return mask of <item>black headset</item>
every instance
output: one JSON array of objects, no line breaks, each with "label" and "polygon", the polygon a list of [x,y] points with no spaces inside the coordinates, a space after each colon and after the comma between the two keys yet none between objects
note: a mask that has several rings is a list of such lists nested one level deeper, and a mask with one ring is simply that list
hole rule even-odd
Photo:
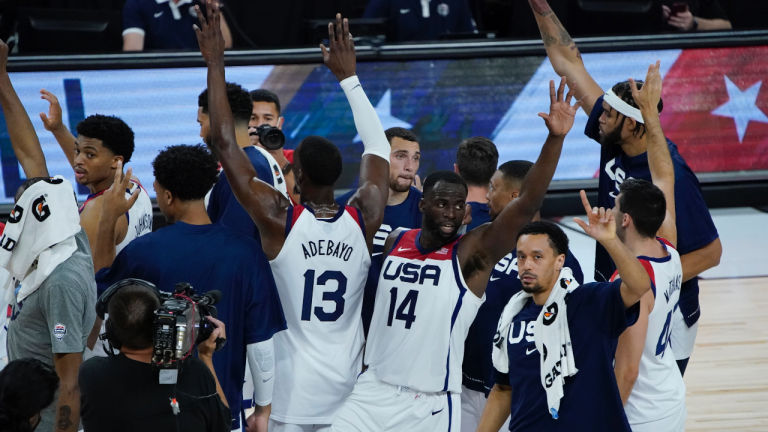
[{"label": "black headset", "polygon": [[[120,289],[127,286],[139,286],[148,288],[157,296],[158,300],[162,302],[160,292],[154,284],[144,280],[133,278],[129,278],[115,283],[102,293],[97,300],[96,307],[96,313],[99,318],[103,320],[108,310],[108,303],[112,296]],[[107,354],[112,355],[116,354],[114,350],[122,348],[122,342],[116,337],[113,324],[108,317],[105,323],[105,332],[99,335],[99,339],[108,343],[108,349]]]}]

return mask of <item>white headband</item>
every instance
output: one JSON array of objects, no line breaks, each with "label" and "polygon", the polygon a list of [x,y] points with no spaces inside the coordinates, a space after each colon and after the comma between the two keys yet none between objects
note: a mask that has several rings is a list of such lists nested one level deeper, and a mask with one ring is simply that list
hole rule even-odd
[{"label": "white headband", "polygon": [[640,110],[631,106],[620,98],[610,89],[604,94],[604,101],[608,103],[609,105],[620,113],[628,117],[632,118],[638,122],[644,124],[644,121]]}]

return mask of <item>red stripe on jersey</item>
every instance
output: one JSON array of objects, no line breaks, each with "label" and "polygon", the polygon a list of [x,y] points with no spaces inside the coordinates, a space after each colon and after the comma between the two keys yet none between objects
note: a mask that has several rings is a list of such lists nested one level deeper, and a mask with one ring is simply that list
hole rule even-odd
[{"label": "red stripe on jersey", "polygon": [[670,247],[676,250],[675,246],[670,243],[669,241],[665,239],[660,237],[656,237],[657,239],[669,247]]},{"label": "red stripe on jersey", "polygon": [[[654,284],[655,286],[655,275],[654,270],[651,263],[648,261],[640,258],[638,259],[645,269],[651,280]],[[617,269],[613,274],[610,279],[610,283],[611,282],[615,281],[619,276],[618,271]]]},{"label": "red stripe on jersey", "polygon": [[618,277],[618,270],[615,270],[613,274],[609,280],[611,282],[615,281]]},{"label": "red stripe on jersey", "polygon": [[349,206],[345,206],[345,210],[356,222],[361,229],[365,228],[364,227],[364,222],[363,222],[361,213],[359,209]]},{"label": "red stripe on jersey", "polygon": [[461,236],[452,242],[435,250],[430,250],[425,254],[419,249],[420,245],[417,245],[418,237],[421,231],[420,229],[413,229],[404,233],[399,243],[392,250],[389,255],[400,257],[406,259],[423,261],[427,259],[438,260],[451,260],[453,249],[456,247]]},{"label": "red stripe on jersey", "polygon": [[79,213],[81,213],[85,208],[89,202],[98,197],[102,195],[107,191],[105,190],[102,191],[97,193],[88,198],[79,209]]},{"label": "red stripe on jersey", "polygon": [[292,218],[290,222],[290,229],[294,226],[298,219],[301,215],[306,209],[303,205],[301,205],[293,207]]}]

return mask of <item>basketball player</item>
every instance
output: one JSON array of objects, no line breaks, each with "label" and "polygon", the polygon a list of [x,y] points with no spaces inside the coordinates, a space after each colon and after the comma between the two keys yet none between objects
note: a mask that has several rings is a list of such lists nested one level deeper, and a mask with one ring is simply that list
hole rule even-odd
[{"label": "basketball player", "polygon": [[[461,432],[474,432],[478,425],[489,394],[494,385],[492,360],[490,350],[502,311],[513,295],[523,289],[518,275],[516,250],[513,250],[497,263],[492,272],[486,291],[486,300],[480,308],[466,338],[462,369]],[[491,178],[487,199],[490,217],[493,221],[508,204],[519,196],[522,184],[533,163],[524,160],[508,161],[501,165]],[[575,279],[582,285],[583,275],[579,262],[569,249],[563,265],[571,269]],[[532,219],[537,222],[540,218],[538,213]]]},{"label": "basketball player", "polygon": [[[556,73],[567,77],[569,83],[578,82],[576,96],[583,99],[582,108],[589,117],[585,134],[602,145],[599,182],[598,207],[613,208],[622,180],[630,178],[652,180],[648,164],[648,140],[646,130],[631,94],[629,82],[618,83],[607,92],[603,91],[587,72],[577,47],[545,0],[529,0],[540,29],[548,56]],[[719,264],[722,248],[718,234],[702,196],[698,179],[679,153],[675,144],[667,140],[675,169],[676,216],[678,237],[678,249],[683,267],[683,281],[680,297],[680,306],[674,315],[675,323],[671,345],[681,371],[683,373],[693,349],[700,314],[697,275]],[[607,281],[615,268],[604,249],[598,243],[596,253],[595,280]],[[661,100],[658,107],[661,113],[662,105]]]},{"label": "basketball player", "polygon": [[[40,89],[41,97],[50,103],[49,114],[39,113],[45,128],[53,134],[63,151],[74,171],[77,183],[86,186],[91,192],[85,202],[80,208],[80,224],[88,236],[91,249],[95,249],[103,199],[102,195],[113,183],[118,162],[125,164],[129,162],[134,151],[134,134],[130,127],[117,117],[96,114],[87,117],[77,125],[78,138],[74,137],[62,122],[62,110],[56,96],[44,89]],[[130,197],[134,191],[138,191],[138,197],[135,205],[124,215],[119,218],[115,230],[115,243],[118,253],[132,240],[152,231],[152,205],[148,194],[141,185],[138,179],[133,177],[126,192],[126,197]]]},{"label": "basketball player", "polygon": [[[422,196],[421,191],[413,185],[419,166],[421,157],[419,144],[416,136],[409,130],[398,127],[393,127],[384,132],[390,144],[389,198],[384,213],[384,219],[374,239],[372,258],[364,294],[362,312],[364,330],[367,335],[373,313],[375,296],[383,261],[383,248],[387,237],[393,230],[402,229],[420,228],[422,216],[419,210],[419,203]],[[339,205],[345,205],[357,191],[353,190],[340,196],[336,200]]]},{"label": "basketball player", "polygon": [[[118,164],[124,164],[130,161],[134,148],[134,134],[131,128],[119,118],[113,116],[93,115],[87,117],[77,125],[78,138],[74,137],[62,122],[62,110],[56,96],[44,89],[40,89],[41,97],[50,103],[49,114],[39,113],[45,128],[53,134],[74,170],[77,183],[86,186],[91,192],[80,208],[80,225],[87,234],[92,252],[97,249],[99,225],[102,212],[103,194],[112,186]],[[153,210],[150,198],[137,177],[132,177],[125,192],[128,199],[134,192],[138,191],[135,203],[126,213],[117,219],[114,232],[116,253],[120,252],[129,242],[138,237],[152,232]],[[106,356],[104,341],[98,341],[99,332],[104,332],[102,320],[97,317],[94,327],[88,339],[88,348],[85,355],[86,359],[92,356]]]},{"label": "basketball player", "polygon": [[334,183],[341,174],[342,162],[340,150],[328,140],[315,136],[306,137],[296,149],[294,156],[296,186],[300,193],[300,204],[292,208],[285,196],[260,179],[236,142],[231,111],[226,100],[223,57],[224,45],[219,25],[220,15],[218,3],[208,2],[206,20],[198,8],[201,25],[196,31],[202,54],[208,66],[209,103],[211,123],[211,148],[228,174],[235,195],[260,229],[263,249],[270,261],[290,329],[275,336],[276,363],[270,431],[282,432],[327,430],[361,370],[364,339],[361,316],[362,299],[374,237],[381,223],[388,196],[389,148],[381,123],[355,75],[355,53],[347,22],[337,15],[336,24],[329,24],[330,51],[321,46],[325,64],[337,78],[350,103],[357,128],[366,149],[361,159],[359,189],[344,207],[334,201]]},{"label": "basketball player", "polygon": [[384,248],[385,258],[377,292],[374,312],[366,348],[367,371],[362,374],[333,425],[333,431],[458,431],[460,427],[461,366],[465,337],[478,309],[485,299],[485,290],[493,268],[513,247],[515,234],[539,209],[556,168],[564,138],[572,126],[578,104],[570,106],[571,92],[564,98],[565,79],[562,79],[556,96],[554,82],[550,82],[551,102],[549,115],[540,112],[550,132],[538,160],[522,184],[520,196],[506,206],[492,223],[483,225],[462,236],[457,234],[466,212],[467,185],[459,175],[450,171],[438,171],[425,178],[420,210],[423,214],[421,230],[397,230],[389,236]]},{"label": "basketball player", "polygon": [[456,161],[453,171],[460,175],[467,184],[468,190],[467,203],[471,213],[471,222],[463,228],[462,234],[492,220],[486,198],[490,181],[498,165],[498,152],[494,143],[486,137],[472,137],[461,142],[457,150]]},{"label": "basketball player", "polygon": [[[673,315],[678,306],[682,276],[680,257],[674,247],[677,241],[677,232],[675,224],[674,166],[661,128],[657,106],[661,93],[661,79],[658,62],[650,66],[645,83],[640,90],[630,81],[633,98],[640,109],[648,136],[648,161],[654,184],[642,180],[628,179],[623,182],[616,200],[617,234],[622,241],[641,261],[648,271],[657,289],[642,296],[638,321],[620,336],[616,353],[615,374],[629,424],[634,432],[684,431],[686,417],[685,396],[685,385],[672,353],[669,338],[674,328]],[[620,277],[616,272],[612,278]]]}]

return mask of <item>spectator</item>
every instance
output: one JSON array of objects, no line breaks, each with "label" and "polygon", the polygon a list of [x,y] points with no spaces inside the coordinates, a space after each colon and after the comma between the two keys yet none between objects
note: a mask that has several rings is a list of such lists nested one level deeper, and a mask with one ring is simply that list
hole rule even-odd
[{"label": "spectator", "polygon": [[454,171],[462,177],[467,184],[468,190],[467,203],[471,211],[471,222],[464,228],[467,232],[481,225],[491,221],[491,216],[487,201],[487,196],[491,179],[496,171],[498,163],[498,152],[494,142],[484,137],[472,137],[461,142],[458,147]]},{"label": "spectator", "polygon": [[399,41],[437,40],[441,34],[456,33],[463,33],[475,31],[475,27],[467,0],[371,0],[364,14],[364,18],[388,18],[388,26],[387,41]]},{"label": "spectator", "polygon": [[[689,0],[681,2],[678,0],[664,0],[662,5],[664,21],[670,26],[678,30],[687,32],[694,31],[721,30],[728,30],[732,29],[732,25],[724,11],[717,0]],[[672,12],[672,9],[677,5],[685,5],[685,11]]]},{"label": "spectator", "polygon": [[[217,379],[212,360],[216,337],[225,338],[225,325],[218,320],[209,318],[217,328],[209,338],[198,346],[198,358],[188,357],[178,374],[176,385],[159,384],[159,371],[150,366],[153,350],[154,312],[160,305],[158,297],[149,286],[137,282],[106,293],[109,328],[108,337],[110,344],[120,349],[120,353],[114,356],[93,358],[85,362],[80,369],[79,381],[82,392],[82,416],[84,431],[163,431],[180,430],[194,432],[212,431],[223,432],[230,430],[230,414],[225,397]],[[169,404],[169,396],[177,400],[179,411],[177,415]]]},{"label": "spectator", "polygon": [[96,293],[90,247],[85,232],[80,228],[76,202],[71,184],[60,177],[50,178],[43,153],[33,127],[12,85],[6,69],[8,46],[0,41],[0,100],[13,150],[27,179],[16,192],[16,203],[3,234],[6,248],[0,248],[0,265],[9,271],[11,288],[5,295],[12,307],[7,343],[9,360],[34,358],[55,369],[61,383],[60,393],[54,398],[57,402],[42,411],[40,418],[40,430],[51,431],[56,426],[59,431],[77,431],[79,424],[80,398],[77,377],[88,335],[94,324]]},{"label": "spectator", "polygon": [[[194,7],[198,5],[204,10],[203,3],[198,0],[127,0],[123,8],[123,51],[142,51],[146,49],[165,50],[176,50],[197,49],[198,45],[192,25],[199,25]],[[227,49],[232,47],[232,36],[226,21],[222,19],[222,31]]]},{"label": "spectator", "polygon": [[[229,330],[229,341],[213,361],[233,416],[233,429],[239,429],[246,354],[257,392],[265,406],[270,405],[274,368],[266,368],[262,359],[272,356],[272,336],[287,327],[269,263],[260,248],[253,239],[219,223],[212,224],[204,205],[204,197],[216,181],[218,165],[215,157],[203,146],[175,145],[161,151],[153,163],[158,206],[170,225],[132,241],[115,258],[115,246],[112,240],[115,221],[132,205],[125,197],[124,191],[130,178],[130,169],[121,182],[118,178],[104,195],[98,243],[94,254],[99,292],[119,281],[129,278],[144,279],[163,291],[173,291],[178,282],[189,282],[200,294],[215,289],[223,291],[223,300],[217,304],[219,316]],[[119,164],[118,175],[123,173]]]},{"label": "spectator", "polygon": [[39,425],[41,421],[42,411],[53,404],[55,395],[59,385],[59,379],[55,371],[49,366],[38,360],[30,358],[25,358],[10,362],[0,373],[0,431],[19,432],[34,431]]}]

